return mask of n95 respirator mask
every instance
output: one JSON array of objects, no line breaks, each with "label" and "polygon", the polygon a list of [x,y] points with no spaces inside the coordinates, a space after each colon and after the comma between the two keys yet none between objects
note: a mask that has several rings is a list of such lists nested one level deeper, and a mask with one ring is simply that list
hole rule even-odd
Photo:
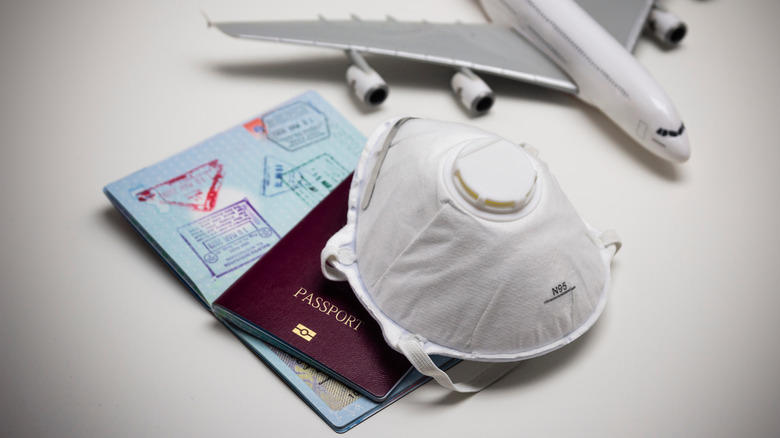
[{"label": "n95 respirator mask", "polygon": [[[539,356],[566,345],[587,331],[595,322],[606,305],[611,260],[621,244],[614,231],[599,231],[582,220],[534,149],[513,143],[472,126],[424,119],[398,118],[385,122],[370,136],[354,174],[349,197],[347,225],[331,238],[322,252],[322,271],[329,280],[347,280],[363,305],[379,323],[388,344],[405,355],[419,371],[453,390],[474,392],[491,383],[521,360]],[[455,383],[431,361],[430,355],[441,355],[468,360],[495,363],[469,382]]]}]

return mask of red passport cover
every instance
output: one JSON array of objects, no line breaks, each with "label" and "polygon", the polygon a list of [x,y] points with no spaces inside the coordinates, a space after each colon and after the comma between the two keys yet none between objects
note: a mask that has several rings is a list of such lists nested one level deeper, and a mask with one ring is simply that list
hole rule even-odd
[{"label": "red passport cover", "polygon": [[412,367],[405,357],[388,346],[385,342],[379,326],[355,297],[347,282],[331,282],[322,275],[320,264],[320,254],[328,239],[346,224],[346,215],[351,177],[338,186],[301,221],[214,302],[215,312],[239,328],[269,343],[314,366],[375,401],[382,401]]}]

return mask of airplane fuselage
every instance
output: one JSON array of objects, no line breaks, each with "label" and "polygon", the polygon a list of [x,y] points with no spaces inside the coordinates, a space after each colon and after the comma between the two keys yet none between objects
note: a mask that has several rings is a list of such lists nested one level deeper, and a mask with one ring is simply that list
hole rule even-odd
[{"label": "airplane fuselage", "polygon": [[654,154],[671,161],[684,162],[690,157],[690,150],[687,133],[681,119],[669,98],[660,86],[629,52],[572,0],[480,0],[485,12],[492,21],[512,28],[543,52],[563,70],[567,73],[578,88],[577,96],[584,101],[598,108],[630,136]]}]

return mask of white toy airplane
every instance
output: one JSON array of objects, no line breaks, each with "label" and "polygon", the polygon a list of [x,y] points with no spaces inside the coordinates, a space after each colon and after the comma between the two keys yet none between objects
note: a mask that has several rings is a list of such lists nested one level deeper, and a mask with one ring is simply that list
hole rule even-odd
[{"label": "white toy airplane", "polygon": [[362,21],[356,18],[345,21],[247,22],[212,23],[229,36],[344,50],[352,63],[347,70],[347,80],[360,100],[369,105],[378,105],[386,99],[389,89],[384,80],[368,64],[360,53],[385,55],[450,66],[456,70],[450,85],[463,104],[475,113],[484,113],[493,105],[494,92],[476,75],[478,71],[536,84],[571,93],[599,109],[640,144],[657,155],[670,161],[683,162],[689,158],[690,150],[686,131],[682,121],[666,93],[630,53],[642,29],[647,27],[661,40],[671,45],[678,43],[686,33],[685,25],[673,15],[656,6],[654,0],[549,0],[479,0],[491,24],[463,24],[403,23],[390,18],[386,21]]}]

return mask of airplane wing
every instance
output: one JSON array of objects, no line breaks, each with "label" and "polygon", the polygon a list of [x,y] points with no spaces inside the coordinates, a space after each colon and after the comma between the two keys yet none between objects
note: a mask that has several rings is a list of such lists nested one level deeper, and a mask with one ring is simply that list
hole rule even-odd
[{"label": "airplane wing", "polygon": [[618,41],[629,51],[633,50],[642,31],[655,1],[653,0],[574,0]]},{"label": "airplane wing", "polygon": [[[390,19],[386,21],[367,21],[357,20],[332,21],[323,19],[318,21],[256,22],[225,22],[211,24],[225,33],[234,37],[329,48],[397,57],[456,67],[463,67],[572,93],[577,93],[577,87],[558,67],[513,30],[494,24],[443,24],[423,22],[416,23],[400,22]],[[576,0],[583,8],[629,50],[634,48],[654,0]]]}]

